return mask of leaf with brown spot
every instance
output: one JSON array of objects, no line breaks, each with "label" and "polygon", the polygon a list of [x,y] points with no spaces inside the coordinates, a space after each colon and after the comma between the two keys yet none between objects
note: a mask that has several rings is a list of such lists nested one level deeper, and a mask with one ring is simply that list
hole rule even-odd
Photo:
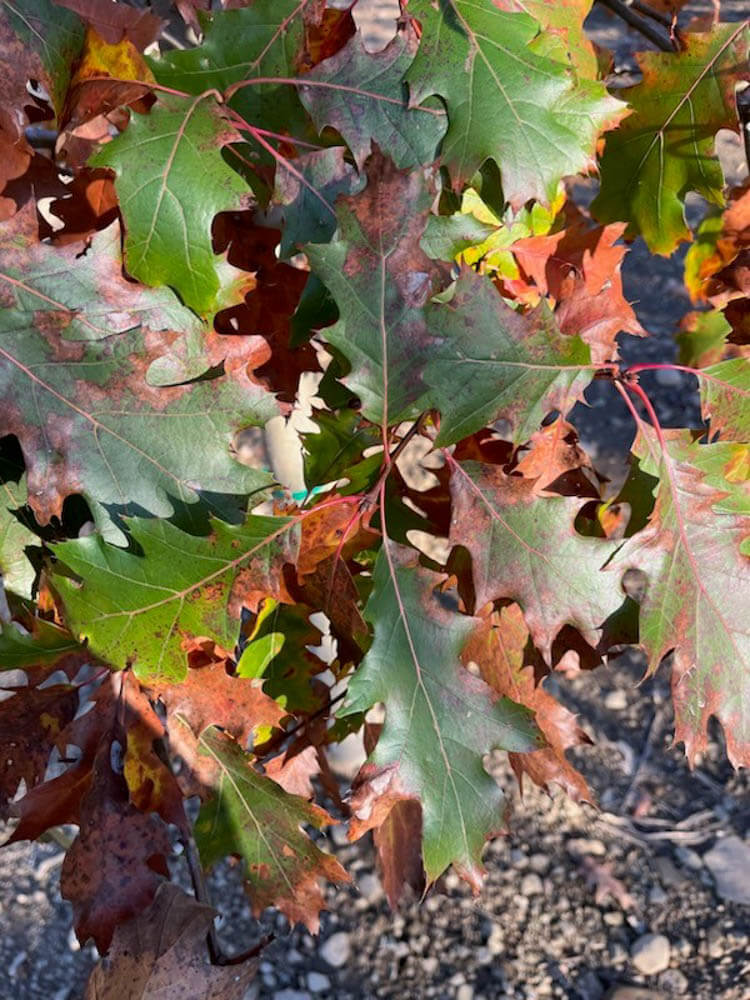
[{"label": "leaf with brown spot", "polygon": [[[0,701],[0,813],[5,819],[9,814],[9,804],[16,794],[19,784],[23,779],[27,791],[33,789],[43,781],[52,750],[56,746],[61,732],[73,718],[78,706],[78,690],[73,684],[59,683],[41,688],[34,686],[15,687],[13,695]],[[57,668],[54,663],[45,673],[49,676]]]},{"label": "leaf with brown spot", "polygon": [[172,511],[169,495],[194,503],[200,490],[243,495],[271,481],[266,474],[240,465],[229,453],[233,435],[243,427],[263,422],[278,412],[274,400],[240,370],[227,377],[184,387],[158,388],[146,384],[150,366],[169,352],[178,330],[195,328],[196,319],[167,292],[149,292],[122,279],[117,266],[117,228],[96,235],[85,261],[78,260],[73,246],[57,248],[14,237],[12,226],[0,251],[0,300],[5,307],[0,322],[0,387],[4,400],[4,432],[17,434],[26,462],[30,505],[41,525],[61,514],[63,501],[69,493],[81,492],[110,538],[123,538],[110,523],[103,505],[138,504],[153,515],[168,516]]},{"label": "leaf with brown spot", "polygon": [[640,640],[649,657],[649,672],[655,671],[664,655],[673,650],[672,692],[675,709],[675,740],[684,742],[689,762],[708,745],[707,725],[714,715],[723,725],[729,758],[737,767],[750,765],[750,625],[750,558],[740,552],[750,533],[750,492],[747,479],[736,483],[715,474],[732,459],[733,443],[696,444],[687,431],[662,431],[663,446],[651,429],[642,424],[634,449],[645,472],[659,477],[655,507],[646,529],[626,541],[607,571],[619,577],[633,567],[648,576],[640,617]]},{"label": "leaf with brown spot", "polygon": [[165,727],[132,674],[123,674],[124,708],[122,715],[122,723],[126,736],[123,763],[123,776],[127,784],[130,802],[142,813],[157,813],[167,823],[173,824],[187,836],[189,826],[183,807],[183,794],[166,758]]},{"label": "leaf with brown spot", "polygon": [[79,833],[64,859],[61,874],[61,894],[73,904],[74,925],[79,940],[83,945],[92,937],[101,953],[108,949],[116,926],[147,909],[164,877],[168,877],[167,857],[171,849],[167,828],[155,815],[144,815],[128,802],[127,786],[123,778],[113,772],[110,761],[111,743],[105,740],[96,754],[93,781],[82,802]]},{"label": "leaf with brown spot", "polygon": [[320,830],[330,824],[332,819],[323,809],[285,791],[275,782],[253,770],[251,760],[238,744],[215,728],[209,728],[200,737],[201,751],[209,756],[218,771],[214,797],[202,807],[194,829],[202,860],[207,867],[229,854],[242,857],[253,911],[258,916],[267,906],[276,906],[292,923],[301,922],[313,933],[317,932],[324,898],[318,883],[320,877],[335,883],[349,882],[350,878],[335,858],[321,851],[301,828],[305,824]]},{"label": "leaf with brown spot", "polygon": [[[565,751],[571,747],[589,743],[589,739],[578,725],[575,717],[544,689],[540,681],[549,670],[538,662],[538,655],[529,642],[529,634],[519,607],[513,604],[481,620],[464,650],[463,661],[476,663],[483,678],[493,689],[532,710],[536,721],[547,743],[545,748],[525,754],[510,753],[509,758],[521,790],[524,773],[536,784],[547,790],[553,784],[560,785],[573,800],[592,801],[592,796],[584,777],[566,758]],[[541,679],[536,675],[540,667]]]},{"label": "leaf with brown spot", "polygon": [[74,128],[96,117],[136,102],[148,93],[153,77],[143,57],[131,41],[124,39],[113,44],[103,39],[93,28],[88,27],[83,49],[70,84],[62,119],[66,129]]},{"label": "leaf with brown spot", "polygon": [[215,777],[215,768],[210,758],[199,753],[199,739],[203,731],[213,725],[219,725],[245,749],[255,744],[259,731],[279,726],[286,713],[274,700],[264,693],[260,682],[230,675],[225,661],[219,660],[199,669],[190,669],[182,683],[156,687],[167,710],[167,726],[170,748],[182,757],[188,767],[179,776],[186,794],[204,794]]},{"label": "leaf with brown spot", "polygon": [[387,152],[398,168],[415,168],[434,161],[447,124],[445,110],[437,103],[421,108],[410,108],[403,78],[413,59],[418,47],[417,35],[411,22],[400,23],[398,33],[381,52],[368,52],[360,32],[353,36],[343,48],[303,78],[299,94],[320,132],[327,126],[336,129],[347,144],[360,171],[368,156],[378,147]]},{"label": "leaf with brown spot", "polygon": [[216,914],[212,908],[199,903],[176,885],[165,883],[159,887],[151,905],[138,916],[116,928],[108,955],[94,967],[87,983],[85,1000],[211,1000],[242,1000],[256,974],[257,959],[224,966],[210,964],[205,942]]},{"label": "leaf with brown spot", "polygon": [[518,601],[534,642],[549,663],[553,639],[566,624],[575,627],[589,644],[596,647],[604,622],[619,609],[625,599],[617,580],[601,569],[617,548],[618,542],[581,536],[575,531],[574,520],[583,502],[579,498],[536,496],[535,482],[505,474],[500,468],[472,462],[452,463],[451,490],[453,502],[452,544],[464,546],[471,554],[473,582],[477,610],[500,598]]},{"label": "leaf with brown spot", "polygon": [[510,437],[517,444],[529,439],[549,412],[557,409],[564,417],[581,398],[594,372],[590,349],[579,336],[563,336],[546,304],[525,315],[510,308],[490,280],[464,267],[447,302],[431,302],[426,311],[433,342],[420,360],[424,366],[423,378],[430,388],[422,402],[440,410],[441,420],[437,444],[451,445],[503,417],[511,423]]},{"label": "leaf with brown spot", "polygon": [[[38,105],[27,91],[27,81],[34,79],[44,86],[50,95],[55,115],[60,114],[71,71],[70,66],[77,56],[84,39],[84,26],[74,14],[58,9],[48,0],[26,0],[22,2],[5,0],[0,6],[0,50],[3,54],[3,71],[0,77],[0,193],[8,182],[23,175],[32,159],[32,151],[25,137],[25,128],[30,123],[29,110],[36,112]],[[0,197],[0,217],[7,218],[13,213],[13,202]]]}]

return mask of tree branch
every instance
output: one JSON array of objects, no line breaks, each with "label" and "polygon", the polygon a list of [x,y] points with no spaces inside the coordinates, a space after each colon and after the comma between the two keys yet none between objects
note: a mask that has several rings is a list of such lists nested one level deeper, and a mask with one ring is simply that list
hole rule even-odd
[{"label": "tree branch", "polygon": [[661,50],[668,52],[674,52],[675,48],[669,39],[665,38],[657,29],[633,12],[628,5],[621,0],[596,0],[617,15],[630,26],[639,32]]}]

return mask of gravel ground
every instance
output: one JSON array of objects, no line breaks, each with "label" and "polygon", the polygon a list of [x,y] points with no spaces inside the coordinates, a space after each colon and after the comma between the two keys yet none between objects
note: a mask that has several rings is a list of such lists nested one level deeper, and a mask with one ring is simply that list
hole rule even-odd
[{"label": "gravel ground", "polygon": [[[356,879],[353,888],[329,892],[330,913],[325,914],[318,940],[270,914],[261,929],[276,932],[248,998],[286,1000],[423,997],[498,1000],[558,997],[574,1000],[653,1000],[680,996],[694,1000],[749,1000],[750,991],[750,778],[729,768],[719,728],[691,774],[679,749],[673,749],[668,664],[639,686],[642,669],[637,657],[624,657],[617,663],[579,678],[551,677],[558,697],[575,712],[594,743],[572,754],[599,799],[599,809],[528,789],[520,800],[504,761],[493,761],[493,770],[515,803],[507,836],[487,848],[487,885],[478,900],[451,874],[422,902],[393,915],[384,901],[368,838],[351,846],[336,829],[328,844]],[[22,1000],[78,1000],[95,955],[92,948],[80,949],[71,930],[71,907],[59,897],[58,881],[63,852],[57,843],[15,845],[0,852],[0,996]],[[624,338],[623,353],[628,360],[670,360],[675,354],[670,335],[690,305],[681,286],[681,253],[668,260],[650,257],[637,242],[624,264],[625,290],[652,339]],[[630,421],[607,386],[600,383],[576,417],[583,438],[605,467],[615,461],[631,431]],[[236,867],[225,863],[211,877],[214,902],[222,912],[225,949],[243,950],[258,937]],[[646,385],[666,426],[697,415],[691,383],[663,372]],[[361,0],[359,20],[372,47],[384,44],[392,29],[395,3]],[[617,50],[618,65],[628,70],[637,41],[604,11],[596,11],[596,40]],[[730,139],[722,144],[722,156],[736,180],[744,169],[739,145]],[[741,17],[743,4],[724,2],[724,10]],[[184,881],[184,864],[175,854],[174,871]],[[592,182],[579,190],[582,201],[591,196]],[[357,763],[341,761],[342,774]]]}]

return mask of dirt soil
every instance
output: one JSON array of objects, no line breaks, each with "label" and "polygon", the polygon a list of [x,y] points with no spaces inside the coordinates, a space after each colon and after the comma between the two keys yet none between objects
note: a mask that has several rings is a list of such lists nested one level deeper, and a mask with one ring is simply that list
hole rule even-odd
[{"label": "dirt soil", "polygon": [[[424,901],[392,914],[383,897],[369,840],[347,845],[344,830],[335,831],[328,844],[356,879],[352,888],[329,892],[329,908],[317,939],[269,913],[262,926],[276,934],[247,998],[285,1000],[428,997],[463,1000],[533,1000],[549,996],[577,1000],[654,1000],[679,996],[696,1000],[750,1000],[750,778],[728,766],[722,733],[716,726],[708,749],[691,773],[679,748],[673,748],[668,665],[639,685],[643,664],[631,654],[582,678],[553,677],[555,693],[574,711],[593,742],[573,755],[598,798],[598,808],[527,789],[522,800],[506,763],[493,761],[493,770],[514,803],[507,835],[487,848],[487,885],[478,899],[451,873]],[[71,930],[71,907],[59,897],[58,879],[63,852],[58,842],[15,845],[0,852],[0,998],[19,1000],[79,1000],[95,954],[92,947],[80,949]],[[631,360],[672,360],[672,332],[690,306],[681,284],[681,252],[670,259],[652,258],[636,243],[625,264],[625,288],[652,339],[624,338],[623,353]],[[577,420],[582,436],[604,467],[617,462],[633,431],[628,418],[604,386],[597,386],[589,410],[579,408]],[[214,902],[222,915],[221,933],[227,950],[244,951],[258,936],[235,866],[224,864],[211,877]],[[662,373],[646,385],[666,426],[698,414],[691,378]],[[633,70],[632,51],[647,46],[600,7],[592,18],[597,42],[616,49],[618,70]],[[370,46],[382,46],[393,31],[394,2],[360,2],[359,20]],[[723,138],[721,156],[736,182],[746,169],[739,142]],[[725,16],[746,16],[747,5],[724,2]],[[175,853],[173,870],[184,881],[184,862]],[[582,202],[590,198],[594,180],[578,189]],[[342,774],[351,774],[357,762],[341,760]],[[692,4],[697,13],[711,9],[708,2]],[[724,857],[730,856],[729,879],[721,867]],[[690,211],[699,216],[703,206],[693,200]]]}]

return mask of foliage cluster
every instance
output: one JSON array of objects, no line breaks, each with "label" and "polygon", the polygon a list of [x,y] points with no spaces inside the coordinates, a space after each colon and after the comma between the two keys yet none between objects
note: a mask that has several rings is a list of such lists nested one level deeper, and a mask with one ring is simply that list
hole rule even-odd
[{"label": "foliage cluster", "polygon": [[[545,690],[543,679],[562,665],[586,670],[638,642],[652,671],[671,653],[676,733],[692,762],[706,745],[709,718],[720,720],[733,764],[750,765],[750,282],[750,188],[726,191],[713,140],[720,128],[739,130],[735,91],[749,77],[747,24],[664,19],[662,50],[640,55],[641,81],[619,89],[607,53],[594,50],[583,28],[592,0],[404,0],[396,38],[379,54],[366,51],[348,8],[318,0],[231,0],[208,13],[197,0],[177,0],[196,44],[172,48],[150,10],[108,0],[0,0],[0,43],[7,58],[0,91],[0,378],[2,384],[0,562],[3,576],[0,806],[10,844],[67,824],[79,827],[61,872],[79,938],[112,953],[90,982],[90,996],[156,995],[240,997],[254,969],[201,958],[209,921],[200,869],[230,854],[241,858],[254,911],[270,906],[315,930],[324,899],[319,880],[348,880],[316,831],[347,820],[352,840],[372,831],[390,901],[432,885],[450,865],[478,889],[483,843],[503,825],[503,794],[483,765],[490,750],[507,751],[518,778],[594,798],[565,751],[584,739],[574,717]],[[697,380],[703,425],[663,429],[634,366],[619,362],[617,335],[647,336],[623,295],[620,269],[630,238],[665,256],[688,240],[685,283],[696,305],[679,334],[680,368]],[[632,412],[634,439],[626,477],[614,485],[598,474],[568,418],[594,378],[608,380]],[[302,435],[303,484],[273,478],[258,429],[292,416],[301,386],[313,387],[312,426]],[[329,766],[328,748],[357,732],[371,753],[344,801]],[[170,885],[168,859],[175,836],[185,844],[199,902]],[[598,173],[601,184],[589,213],[570,199],[570,177]],[[712,205],[695,233],[684,218],[689,191]]]}]

